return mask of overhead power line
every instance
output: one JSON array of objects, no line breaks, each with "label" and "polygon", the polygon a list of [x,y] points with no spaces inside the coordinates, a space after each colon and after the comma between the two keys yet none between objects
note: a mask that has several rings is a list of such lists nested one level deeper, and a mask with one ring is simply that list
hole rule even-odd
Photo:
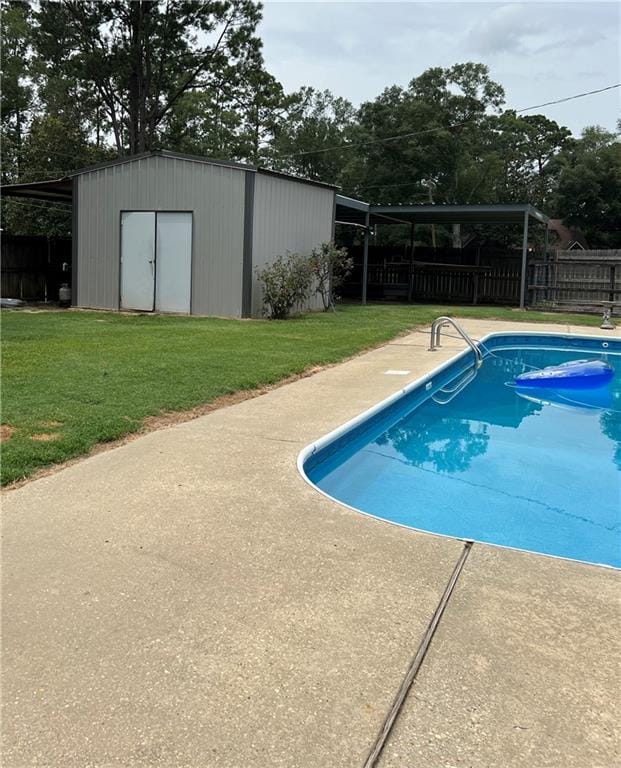
[{"label": "overhead power line", "polygon": [[574,95],[532,106],[516,110],[516,113],[519,113],[548,106],[566,102],[577,99],[596,94],[615,89],[621,87],[621,83],[617,83],[606,87]]},{"label": "overhead power line", "polygon": [[345,150],[389,142],[407,138],[412,138],[421,135],[446,131],[466,124],[472,120],[468,120],[446,126],[439,126],[419,131],[412,132],[356,143],[350,143],[314,150],[309,150],[297,153],[282,155],[274,155],[279,159],[286,159],[316,154],[320,154],[338,150]]},{"label": "overhead power line", "polygon": [[[437,126],[423,130],[398,134],[392,136],[354,143],[348,143],[312,150],[308,150],[296,153],[275,155],[274,159],[287,159],[317,154],[322,154],[333,151],[352,149],[395,141],[430,134],[448,131],[468,124],[474,121],[474,117],[445,126]],[[514,110],[517,114],[590,96],[616,89],[621,87],[621,82],[604,87],[580,93],[554,100]],[[75,157],[71,154],[47,149],[43,154],[61,157]],[[70,174],[74,169],[46,169],[45,174]]]},{"label": "overhead power line", "polygon": [[[286,159],[316,154],[322,154],[328,152],[339,150],[347,150],[382,143],[390,142],[427,134],[447,131],[467,124],[473,122],[473,118],[446,126],[438,126],[420,131],[410,132],[372,140],[356,143],[348,143],[335,146],[289,154],[274,156],[280,159]],[[617,83],[603,88],[577,94],[552,101],[515,110],[516,114],[547,106],[566,102],[611,90],[621,87],[621,83]]]},{"label": "overhead power line", "polygon": [[[5,197],[2,201],[4,206],[9,201],[15,205],[19,205],[30,208],[37,208],[49,212],[53,210],[69,214],[71,213],[71,208],[57,208],[53,209],[41,204],[41,200],[34,202],[30,202],[12,197]],[[49,200],[51,201],[45,201],[50,205],[68,205],[63,201]]]},{"label": "overhead power line", "polygon": [[[47,168],[37,174],[37,182],[42,175],[49,176],[51,175],[55,178],[52,180],[58,180],[62,174],[67,174],[74,173],[76,169],[53,169]],[[31,183],[19,180],[21,181],[9,182],[14,184],[21,183]]]}]

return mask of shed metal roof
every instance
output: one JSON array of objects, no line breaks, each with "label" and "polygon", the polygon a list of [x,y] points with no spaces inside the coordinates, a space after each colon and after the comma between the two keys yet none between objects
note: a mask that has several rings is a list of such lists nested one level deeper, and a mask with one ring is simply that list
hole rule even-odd
[{"label": "shed metal roof", "polygon": [[259,167],[253,165],[164,150],[153,150],[147,152],[112,159],[76,170],[69,173],[64,177],[55,180],[4,185],[0,186],[0,194],[4,196],[35,198],[50,201],[66,200],[71,201],[72,197],[72,179],[81,175],[120,165],[134,162],[153,157],[160,157],[232,168],[278,177],[333,190],[338,189],[336,185],[326,183],[294,175]]},{"label": "shed metal roof", "polygon": [[134,162],[152,157],[161,157],[184,160],[188,161],[235,168],[242,170],[257,170],[253,165],[195,155],[188,154],[166,150],[158,150],[160,149],[115,158],[92,165],[77,169],[68,174],[69,178],[84,174],[115,166]]}]

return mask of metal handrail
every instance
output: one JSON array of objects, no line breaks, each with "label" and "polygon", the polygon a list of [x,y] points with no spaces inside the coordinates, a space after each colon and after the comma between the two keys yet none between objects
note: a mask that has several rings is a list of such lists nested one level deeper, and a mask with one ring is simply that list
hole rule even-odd
[{"label": "metal handrail", "polygon": [[[447,405],[471,383],[478,374],[478,366],[474,366],[463,378],[459,380],[457,385],[451,388],[442,388],[431,397],[438,405]],[[447,395],[447,397],[443,398],[438,395]]]},{"label": "metal handrail", "polygon": [[475,355],[476,365],[477,369],[483,364],[483,356],[479,347],[475,342],[459,324],[452,318],[446,316],[442,316],[433,321],[431,328],[431,334],[429,351],[434,351],[441,346],[441,331],[443,327],[450,325],[458,332],[470,347]]}]

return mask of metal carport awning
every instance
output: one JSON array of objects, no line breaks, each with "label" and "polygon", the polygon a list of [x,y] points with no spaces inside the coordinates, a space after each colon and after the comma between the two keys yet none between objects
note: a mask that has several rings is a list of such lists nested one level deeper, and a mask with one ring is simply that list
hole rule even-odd
[{"label": "metal carport awning", "polygon": [[547,223],[548,217],[532,206],[528,204],[470,205],[439,205],[390,205],[386,206],[370,205],[369,209],[372,216],[386,216],[404,222],[423,224],[478,223],[510,224],[522,224],[525,216],[531,217],[542,223]]},{"label": "metal carport awning", "polygon": [[530,219],[545,226],[545,248],[547,252],[548,231],[547,227],[548,217],[530,204],[466,205],[374,205],[341,195],[336,195],[335,223],[364,226],[362,302],[366,304],[368,265],[368,246],[370,227],[375,224],[384,223],[433,224],[472,224],[476,223],[501,224],[520,224],[523,228],[522,257],[520,289],[520,308],[525,308],[529,225]]},{"label": "metal carport awning", "polygon": [[0,186],[0,196],[25,198],[50,202],[72,202],[72,194],[73,186],[72,179],[67,177],[59,179],[46,181],[4,185]]}]

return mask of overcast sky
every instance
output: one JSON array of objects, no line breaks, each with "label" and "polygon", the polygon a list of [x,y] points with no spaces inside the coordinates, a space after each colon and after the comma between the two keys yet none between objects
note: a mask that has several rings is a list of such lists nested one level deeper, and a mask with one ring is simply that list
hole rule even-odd
[{"label": "overcast sky", "polygon": [[[429,67],[468,61],[483,62],[489,66],[492,78],[504,85],[508,107],[517,109],[614,84],[621,80],[619,45],[621,26],[621,4],[614,2],[532,2],[514,3],[488,2],[344,2],[284,2],[267,0],[260,29],[267,69],[290,91],[306,85],[329,90],[358,104],[376,97],[385,87],[394,84],[405,86],[411,79]],[[613,130],[620,112],[621,88],[572,102],[535,110],[569,127],[577,136],[585,125],[598,124]]]}]

